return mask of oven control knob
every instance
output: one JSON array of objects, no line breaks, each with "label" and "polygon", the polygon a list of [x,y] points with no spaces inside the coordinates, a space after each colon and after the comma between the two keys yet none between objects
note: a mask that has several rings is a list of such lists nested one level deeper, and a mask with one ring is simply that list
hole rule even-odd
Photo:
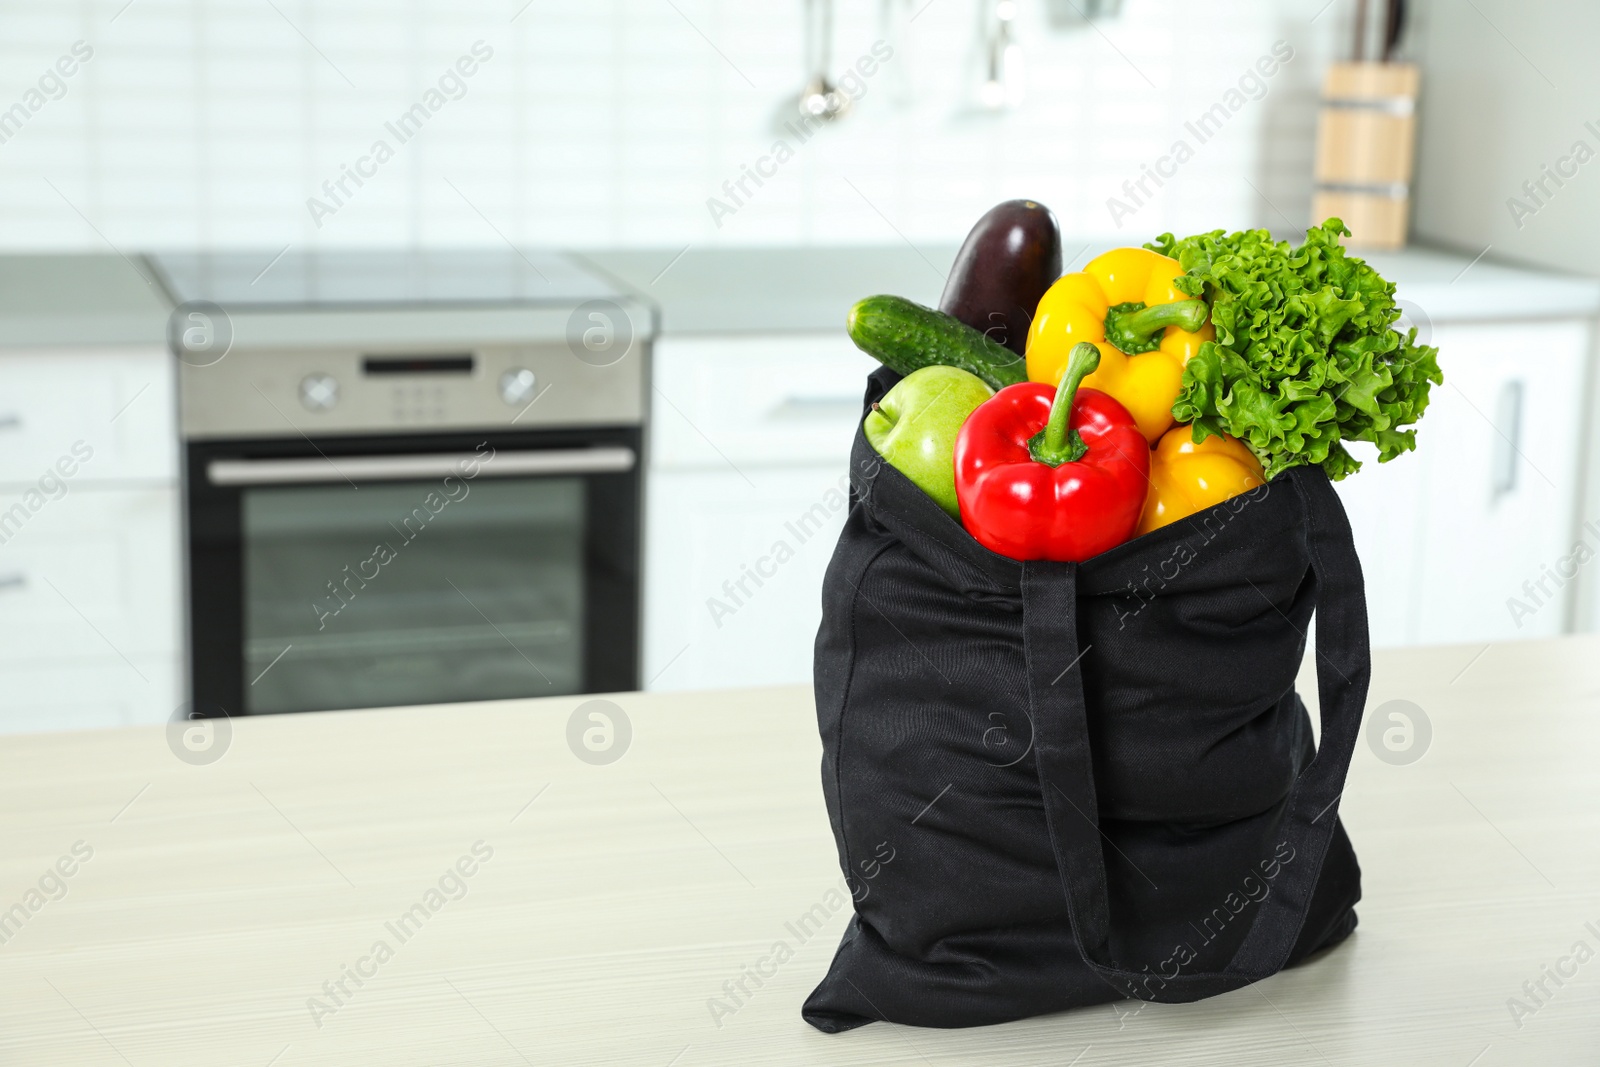
[{"label": "oven control knob", "polygon": [[520,406],[530,401],[536,394],[537,378],[531,370],[519,367],[510,369],[501,375],[498,385],[501,397],[506,404],[513,406]]},{"label": "oven control knob", "polygon": [[310,411],[324,411],[334,407],[338,399],[338,383],[331,375],[320,373],[313,373],[302,379],[299,388],[299,396],[303,407]]}]

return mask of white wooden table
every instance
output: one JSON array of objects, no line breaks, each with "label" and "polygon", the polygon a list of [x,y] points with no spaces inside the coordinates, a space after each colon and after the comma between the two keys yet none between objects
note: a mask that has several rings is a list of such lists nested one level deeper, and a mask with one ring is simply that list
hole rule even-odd
[{"label": "white wooden table", "polygon": [[[1360,928],[1350,942],[1313,964],[1219,999],[1190,1006],[1100,1007],[974,1031],[929,1031],[880,1024],[829,1037],[801,1022],[798,1006],[827,966],[847,913],[834,914],[822,934],[799,945],[787,926],[839,883],[818,780],[819,745],[806,689],[614,697],[633,725],[631,748],[613,765],[587,765],[569,750],[565,727],[580,698],[239,720],[225,756],[209,766],[180,762],[157,728],[0,739],[0,910],[17,905],[0,945],[0,1065],[256,1066],[599,1064],[680,1067],[764,1064],[1160,1064],[1495,1065],[1600,1063],[1600,959],[1560,964],[1579,941],[1600,948],[1600,639],[1578,638],[1527,644],[1445,648],[1379,655],[1371,706],[1402,697],[1422,707],[1433,723],[1432,744],[1420,762],[1392,766],[1361,745],[1342,809],[1366,874]],[[709,1002],[781,940],[796,951],[760,989],[715,1024]],[[1535,1009],[1516,1025],[1507,1001],[1516,996]],[[1577,971],[1559,987],[1543,975],[1545,965]],[[1531,1001],[1523,984],[1543,980],[1549,995]],[[421,917],[392,927],[418,903]]]}]

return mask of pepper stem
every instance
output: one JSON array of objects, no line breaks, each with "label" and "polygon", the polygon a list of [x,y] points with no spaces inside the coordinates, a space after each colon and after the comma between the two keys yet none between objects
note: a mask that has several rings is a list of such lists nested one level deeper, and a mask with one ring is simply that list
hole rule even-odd
[{"label": "pepper stem", "polygon": [[1150,306],[1129,314],[1122,319],[1122,327],[1129,334],[1141,341],[1148,341],[1157,332],[1169,326],[1176,326],[1186,332],[1193,333],[1199,331],[1206,321],[1208,309],[1203,300],[1191,299]]},{"label": "pepper stem", "polygon": [[1079,460],[1088,450],[1077,430],[1070,429],[1070,417],[1076,392],[1084,379],[1098,368],[1101,354],[1093,343],[1079,342],[1071,351],[1053,401],[1046,427],[1029,440],[1029,453],[1035,461],[1054,467]]}]

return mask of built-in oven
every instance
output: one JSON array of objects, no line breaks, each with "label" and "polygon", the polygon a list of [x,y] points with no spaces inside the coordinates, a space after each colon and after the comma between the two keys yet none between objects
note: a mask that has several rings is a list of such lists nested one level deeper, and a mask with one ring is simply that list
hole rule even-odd
[{"label": "built-in oven", "polygon": [[165,257],[158,263],[176,304],[170,341],[178,359],[185,460],[190,679],[195,710],[234,716],[638,689],[641,481],[650,310],[563,261],[526,262],[544,281],[502,257],[470,253],[405,264],[333,257],[283,264],[293,283],[274,301],[240,290],[249,263],[236,257]]}]

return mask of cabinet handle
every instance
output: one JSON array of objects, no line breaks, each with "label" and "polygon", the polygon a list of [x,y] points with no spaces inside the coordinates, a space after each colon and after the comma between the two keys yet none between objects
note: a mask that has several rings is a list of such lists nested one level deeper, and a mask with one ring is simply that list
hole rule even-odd
[{"label": "cabinet handle", "polygon": [[0,430],[20,429],[22,425],[22,420],[19,414],[11,413],[9,414],[0,414]]},{"label": "cabinet handle", "polygon": [[21,572],[17,572],[10,574],[0,575],[0,593],[13,589],[22,589],[26,584],[25,575]]},{"label": "cabinet handle", "polygon": [[1497,431],[1491,461],[1492,499],[1497,502],[1500,497],[1515,491],[1521,452],[1523,383],[1514,379],[1502,385],[1497,401],[1494,423]]}]

